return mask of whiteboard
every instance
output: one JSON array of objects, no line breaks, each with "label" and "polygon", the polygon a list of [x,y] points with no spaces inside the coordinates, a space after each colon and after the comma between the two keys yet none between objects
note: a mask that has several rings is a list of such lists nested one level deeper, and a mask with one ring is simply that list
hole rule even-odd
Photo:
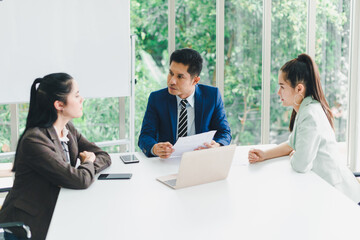
[{"label": "whiteboard", "polygon": [[16,103],[29,101],[31,84],[38,77],[42,77],[50,73],[59,72],[65,72],[71,75],[79,84],[80,94],[86,98],[109,97],[130,96],[130,5],[129,0],[0,0],[0,103]]}]

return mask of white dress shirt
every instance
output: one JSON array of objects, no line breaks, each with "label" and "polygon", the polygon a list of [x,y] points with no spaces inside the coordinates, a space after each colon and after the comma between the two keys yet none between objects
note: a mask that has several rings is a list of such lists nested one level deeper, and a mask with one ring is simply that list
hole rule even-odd
[{"label": "white dress shirt", "polygon": [[[64,136],[59,138],[61,144],[63,148],[64,153],[66,157],[66,161],[70,164],[70,159],[68,146],[68,142],[69,140],[67,136],[69,132],[69,131],[64,125],[64,129],[63,127],[62,134]],[[56,129],[54,126],[55,130],[56,132]]]}]

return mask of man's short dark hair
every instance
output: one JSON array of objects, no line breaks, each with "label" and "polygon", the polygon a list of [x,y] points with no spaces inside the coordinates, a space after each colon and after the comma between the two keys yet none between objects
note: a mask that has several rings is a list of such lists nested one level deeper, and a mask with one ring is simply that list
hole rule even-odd
[{"label": "man's short dark hair", "polygon": [[171,64],[173,60],[174,62],[181,63],[188,67],[188,72],[192,77],[201,75],[200,74],[202,69],[202,64],[203,60],[200,54],[195,50],[188,48],[182,48],[184,49],[175,50],[171,55],[170,60],[170,64]]}]

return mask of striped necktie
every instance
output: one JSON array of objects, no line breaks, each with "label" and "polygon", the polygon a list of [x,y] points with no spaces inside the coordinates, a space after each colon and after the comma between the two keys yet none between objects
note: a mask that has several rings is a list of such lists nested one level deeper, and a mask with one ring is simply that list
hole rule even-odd
[{"label": "striped necktie", "polygon": [[181,101],[181,109],[178,124],[178,138],[181,137],[187,136],[187,112],[186,107],[187,103],[188,103],[186,99],[182,100]]}]

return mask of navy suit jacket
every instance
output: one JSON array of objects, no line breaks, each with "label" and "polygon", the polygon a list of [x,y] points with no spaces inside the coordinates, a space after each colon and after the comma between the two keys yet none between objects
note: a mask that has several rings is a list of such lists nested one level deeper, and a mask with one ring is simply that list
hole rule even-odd
[{"label": "navy suit jacket", "polygon": [[[151,157],[152,155],[151,150],[154,145],[159,142],[169,142],[174,145],[176,141],[176,133],[178,121],[178,109],[176,97],[168,93],[168,88],[165,88],[151,93],[148,100],[148,103],[143,122],[138,144],[146,156]],[[226,118],[225,111],[221,95],[218,89],[214,87],[198,84],[195,88],[194,100],[195,104],[195,128],[196,134],[206,132],[212,130],[218,130],[213,139],[213,140],[223,145],[229,145],[231,140],[231,133],[229,125]]]}]

